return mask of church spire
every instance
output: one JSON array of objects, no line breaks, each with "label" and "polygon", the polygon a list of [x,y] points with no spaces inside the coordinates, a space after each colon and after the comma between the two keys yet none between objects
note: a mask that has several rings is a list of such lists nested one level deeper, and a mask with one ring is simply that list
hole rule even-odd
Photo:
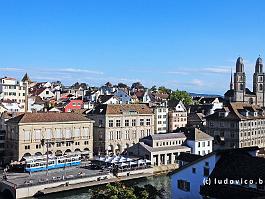
[{"label": "church spire", "polygon": [[232,67],[231,69],[231,73],[230,86],[230,90],[234,89],[233,88],[233,82],[232,71]]}]

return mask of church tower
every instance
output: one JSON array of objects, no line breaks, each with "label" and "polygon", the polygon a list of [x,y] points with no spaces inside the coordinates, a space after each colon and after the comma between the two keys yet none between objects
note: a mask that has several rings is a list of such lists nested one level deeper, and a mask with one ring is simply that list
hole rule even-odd
[{"label": "church tower", "polygon": [[245,100],[244,98],[245,94],[246,82],[246,78],[244,70],[244,66],[243,59],[240,57],[239,56],[236,62],[236,72],[234,74],[234,101],[239,102],[244,102]]},{"label": "church tower", "polygon": [[255,72],[253,76],[253,91],[256,95],[257,99],[257,105],[259,105],[263,107],[265,106],[264,99],[265,101],[264,90],[265,74],[263,72],[263,66],[262,59],[260,57],[256,60],[255,71]]}]

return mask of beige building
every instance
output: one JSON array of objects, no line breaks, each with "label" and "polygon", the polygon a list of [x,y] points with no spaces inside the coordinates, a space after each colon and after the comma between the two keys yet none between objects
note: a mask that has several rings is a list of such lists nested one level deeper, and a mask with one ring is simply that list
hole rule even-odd
[{"label": "beige building", "polygon": [[180,101],[173,103],[169,103],[169,105],[170,109],[168,113],[169,123],[169,132],[172,132],[178,128],[182,127],[186,127],[187,123],[187,111],[184,105],[181,101]]},{"label": "beige building", "polygon": [[142,141],[134,145],[128,149],[128,154],[131,155],[138,156],[147,159],[151,161],[152,165],[157,166],[164,165],[173,164],[177,163],[177,158],[180,154],[181,152],[185,152],[190,153],[192,149],[184,145],[186,140],[186,137],[184,133],[165,133],[163,134],[156,134],[149,136],[145,137],[139,141]]},{"label": "beige building", "polygon": [[214,138],[214,149],[231,148],[240,148],[253,146],[257,146],[261,148],[265,148],[265,113],[263,109],[256,105],[247,104],[245,103],[236,102],[229,104],[222,109],[216,110],[215,113],[206,117],[206,132]]},{"label": "beige building", "polygon": [[152,110],[147,105],[143,104],[120,104],[116,105],[112,104],[101,104],[91,111],[88,116],[95,121],[94,126],[94,153],[105,153],[109,154],[113,153],[117,154],[122,152],[134,144],[139,142],[139,139],[154,133],[154,115]]},{"label": "beige building", "polygon": [[41,145],[41,139],[49,140],[50,144],[48,149],[50,154],[59,155],[69,152],[80,151],[88,151],[91,158],[92,155],[93,145],[93,121],[80,114],[70,113],[58,113],[50,112],[48,113],[25,113],[10,119],[6,122],[7,128],[5,139],[6,139],[5,151],[5,158],[6,162],[22,160],[20,159],[24,156],[42,155],[46,153],[47,149],[46,147]]}]

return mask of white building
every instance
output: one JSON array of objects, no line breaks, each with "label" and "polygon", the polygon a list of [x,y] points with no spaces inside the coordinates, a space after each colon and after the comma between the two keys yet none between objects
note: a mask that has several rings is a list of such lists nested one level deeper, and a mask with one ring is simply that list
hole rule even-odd
[{"label": "white building", "polygon": [[188,128],[188,131],[184,134],[187,136],[187,140],[186,144],[191,148],[191,153],[204,156],[205,155],[211,153],[213,148],[213,142],[214,138],[200,130],[196,128]]},{"label": "white building", "polygon": [[168,108],[161,106],[159,106],[154,108],[155,118],[155,133],[167,133],[168,131]]},{"label": "white building", "polygon": [[20,107],[22,110],[23,112],[25,109],[25,104],[26,96],[25,98],[26,83],[25,85],[22,81],[18,81],[14,78],[10,78],[6,77],[0,79],[0,91],[2,98],[2,100],[10,100],[14,102],[17,102]]}]

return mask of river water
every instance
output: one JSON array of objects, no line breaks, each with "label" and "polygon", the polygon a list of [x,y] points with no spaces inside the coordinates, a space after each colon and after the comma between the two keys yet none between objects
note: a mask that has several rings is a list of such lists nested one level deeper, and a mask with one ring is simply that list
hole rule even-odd
[{"label": "river water", "polygon": [[[157,188],[158,189],[164,188],[165,192],[165,197],[169,199],[171,198],[171,193],[170,188],[171,190],[170,184],[170,180],[169,176],[163,175],[159,175],[161,176],[153,176],[151,177],[134,180],[123,182],[127,185],[132,185],[143,186],[146,184],[151,184]],[[84,188],[77,190],[70,191],[52,194],[40,197],[37,199],[89,199],[92,190],[99,187],[94,187],[90,188]]]}]

